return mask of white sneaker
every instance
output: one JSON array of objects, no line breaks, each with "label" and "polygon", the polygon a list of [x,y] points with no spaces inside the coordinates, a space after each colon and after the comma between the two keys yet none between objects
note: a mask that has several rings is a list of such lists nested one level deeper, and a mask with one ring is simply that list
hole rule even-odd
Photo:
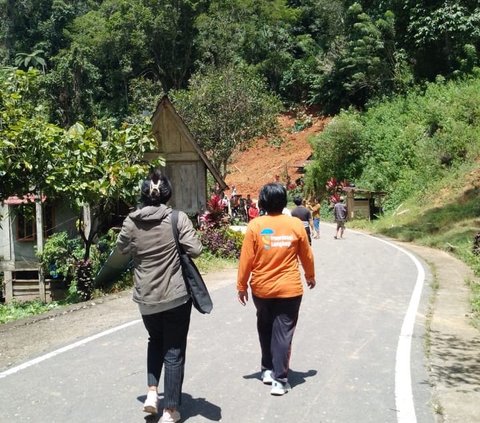
[{"label": "white sneaker", "polygon": [[160,420],[159,419],[159,423],[174,423],[179,422],[181,418],[180,414],[177,410],[171,411],[164,409],[163,414]]},{"label": "white sneaker", "polygon": [[154,391],[148,391],[146,400],[145,400],[143,408],[143,411],[147,413],[153,414],[157,414],[158,410],[157,407],[158,397],[156,392]]},{"label": "white sneaker", "polygon": [[286,394],[290,389],[291,391],[291,387],[288,382],[283,383],[279,381],[274,380],[272,384],[271,393],[271,395],[280,396]]},{"label": "white sneaker", "polygon": [[274,379],[273,380],[272,371],[270,370],[264,370],[261,375],[263,383],[269,385],[271,385]]}]

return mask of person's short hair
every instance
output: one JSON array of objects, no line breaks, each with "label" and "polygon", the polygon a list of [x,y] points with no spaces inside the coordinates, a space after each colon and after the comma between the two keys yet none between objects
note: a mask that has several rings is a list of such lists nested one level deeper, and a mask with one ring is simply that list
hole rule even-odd
[{"label": "person's short hair", "polygon": [[172,186],[170,181],[167,176],[163,175],[160,170],[157,169],[152,172],[146,180],[142,183],[141,190],[141,200],[144,205],[149,206],[158,206],[161,204],[166,204],[172,196]]},{"label": "person's short hair", "polygon": [[298,206],[302,205],[303,201],[303,198],[301,196],[297,196],[295,197],[294,197],[293,201],[296,206]]},{"label": "person's short hair", "polygon": [[287,204],[287,193],[285,188],[282,184],[278,183],[268,183],[261,188],[259,195],[258,206],[262,209],[269,214],[281,214],[283,210]]}]

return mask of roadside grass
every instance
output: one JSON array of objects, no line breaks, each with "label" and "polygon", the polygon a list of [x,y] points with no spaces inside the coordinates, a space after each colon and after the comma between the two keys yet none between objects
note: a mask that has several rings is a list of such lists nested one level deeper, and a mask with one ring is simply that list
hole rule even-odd
[{"label": "roadside grass", "polygon": [[236,268],[239,260],[233,259],[229,259],[217,257],[207,250],[204,251],[199,257],[194,260],[198,268],[202,274],[214,271],[218,271],[223,269]]},{"label": "roadside grass", "polygon": [[34,301],[22,302],[13,301],[9,303],[0,305],[0,324],[1,324],[35,315],[41,314],[54,309],[61,307],[64,303],[58,302],[42,303],[39,299]]},{"label": "roadside grass", "polygon": [[[473,245],[474,237],[480,230],[480,187],[472,176],[475,166],[467,166],[460,170],[452,173],[449,177],[438,182],[408,201],[402,204],[394,211],[386,214],[379,219],[371,222],[361,221],[352,221],[349,226],[382,234],[395,239],[443,250],[451,253],[470,267],[474,273],[476,277],[480,277],[480,256],[473,253]],[[480,287],[478,282],[468,283],[472,291],[471,307],[473,316],[478,322],[480,318]]]}]

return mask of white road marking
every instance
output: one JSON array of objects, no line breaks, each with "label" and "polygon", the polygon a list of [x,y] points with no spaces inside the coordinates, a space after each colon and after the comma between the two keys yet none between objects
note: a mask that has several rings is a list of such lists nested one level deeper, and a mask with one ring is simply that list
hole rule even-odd
[{"label": "white road marking", "polygon": [[417,423],[412,390],[411,373],[411,346],[415,323],[415,319],[420,302],[425,278],[425,271],[422,265],[414,255],[406,250],[388,241],[365,234],[361,234],[374,239],[380,241],[393,247],[405,254],[412,260],[417,269],[417,277],[414,289],[412,293],[407,311],[404,318],[397,346],[395,372],[395,394],[397,417],[397,423]]},{"label": "white road marking", "polygon": [[[395,371],[395,394],[398,423],[417,423],[414,405],[411,381],[411,345],[415,322],[416,314],[419,306],[425,278],[425,272],[423,267],[419,261],[413,254],[402,248],[388,241],[362,233],[351,230],[351,231],[364,236],[369,237],[384,243],[397,249],[409,257],[414,263],[417,269],[417,277],[415,285],[402,326],[397,347]],[[140,322],[139,319],[110,329],[31,360],[0,373],[0,379],[32,366],[67,351]]]},{"label": "white road marking", "polygon": [[102,337],[113,333],[138,323],[142,321],[138,319],[119,326],[115,327],[94,335],[81,340],[36,358],[9,369],[0,373],[0,379],[4,378],[12,374],[16,373],[20,371],[65,352],[88,343]]}]

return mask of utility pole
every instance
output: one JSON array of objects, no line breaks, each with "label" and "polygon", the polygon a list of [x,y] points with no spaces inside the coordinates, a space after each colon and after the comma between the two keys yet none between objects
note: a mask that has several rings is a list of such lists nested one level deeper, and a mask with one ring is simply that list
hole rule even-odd
[{"label": "utility pole", "polygon": [[[42,198],[42,194],[41,190],[37,190],[37,193],[35,197],[35,213],[36,229],[37,251],[38,255],[42,254],[43,250],[44,241],[43,232],[43,215]],[[46,303],[46,297],[45,280],[41,263],[39,261],[38,268],[39,294],[40,300]]]}]

